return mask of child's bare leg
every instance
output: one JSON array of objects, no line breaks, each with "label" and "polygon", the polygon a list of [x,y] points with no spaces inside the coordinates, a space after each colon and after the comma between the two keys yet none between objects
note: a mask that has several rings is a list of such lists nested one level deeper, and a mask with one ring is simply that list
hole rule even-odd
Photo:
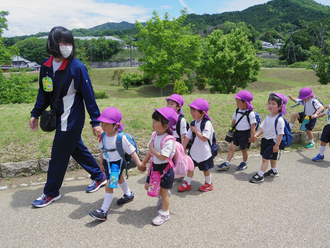
[{"label": "child's bare leg", "polygon": [[187,177],[191,177],[192,178],[194,174],[194,171],[192,171],[188,170],[187,175]]},{"label": "child's bare leg", "polygon": [[306,132],[308,136],[309,140],[313,140],[313,134],[311,130],[306,130]]},{"label": "child's bare leg", "polygon": [[109,188],[109,181],[108,179],[105,187],[106,194],[107,193],[113,193],[113,188]]},{"label": "child's bare leg", "polygon": [[145,189],[148,190],[149,188],[149,183],[145,183]]},{"label": "child's bare leg", "polygon": [[248,149],[244,149],[243,151],[242,149],[243,158],[243,162],[247,162],[248,158]]},{"label": "child's bare leg", "polygon": [[274,168],[276,168],[277,164],[277,160],[270,160],[272,170]]},{"label": "child's bare leg", "polygon": [[230,147],[230,149],[227,156],[226,160],[229,162],[230,162],[233,157],[234,153],[236,149],[236,144],[235,146],[233,142],[231,142]]},{"label": "child's bare leg", "polygon": [[299,119],[299,113],[298,112],[294,112],[291,116],[289,123],[294,124],[295,120],[298,119]]},{"label": "child's bare leg", "polygon": [[165,212],[169,210],[170,198],[168,194],[168,191],[170,190],[162,188],[160,190],[160,195],[162,198],[162,210]]},{"label": "child's bare leg", "polygon": [[263,158],[262,161],[262,165],[260,171],[262,171],[264,173],[267,169],[269,165],[269,160]]},{"label": "child's bare leg", "polygon": [[209,170],[207,171],[203,171],[205,177],[208,176],[212,175],[211,174]]}]

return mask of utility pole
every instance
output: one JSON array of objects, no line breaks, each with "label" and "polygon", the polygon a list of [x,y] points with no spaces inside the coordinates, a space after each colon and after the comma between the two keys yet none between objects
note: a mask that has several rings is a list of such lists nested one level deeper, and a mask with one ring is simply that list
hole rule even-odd
[{"label": "utility pole", "polygon": [[287,62],[286,67],[288,67],[288,64],[290,52],[290,47],[292,43],[292,45],[294,57],[295,62],[297,62],[296,57],[294,46],[292,35],[293,33],[293,27],[290,34],[290,38],[288,50]]},{"label": "utility pole", "polygon": [[130,67],[132,67],[132,35],[130,38]]},{"label": "utility pole", "polygon": [[92,48],[92,43],[90,43],[90,60],[92,65],[92,50],[93,46]]}]

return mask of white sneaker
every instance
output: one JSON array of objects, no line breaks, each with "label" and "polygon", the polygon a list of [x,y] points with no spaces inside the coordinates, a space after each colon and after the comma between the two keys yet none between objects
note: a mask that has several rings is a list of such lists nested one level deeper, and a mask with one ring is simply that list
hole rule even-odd
[{"label": "white sneaker", "polygon": [[152,221],[153,224],[159,226],[163,224],[170,219],[170,215],[164,215],[161,213],[159,213],[158,216],[155,217]]}]

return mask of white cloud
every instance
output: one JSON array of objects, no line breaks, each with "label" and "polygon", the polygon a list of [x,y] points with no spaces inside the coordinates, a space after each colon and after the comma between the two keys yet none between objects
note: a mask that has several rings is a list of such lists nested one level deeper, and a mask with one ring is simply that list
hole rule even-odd
[{"label": "white cloud", "polygon": [[172,7],[167,5],[162,5],[161,8],[164,9],[172,9]]},{"label": "white cloud", "polygon": [[186,8],[187,8],[188,11],[192,13],[196,13],[196,12],[192,10],[192,9],[188,7],[189,6],[185,4],[183,0],[179,0],[182,5]]},{"label": "white cloud", "polygon": [[11,13],[6,17],[8,21],[8,31],[4,31],[3,36],[8,37],[35,34],[39,32],[49,32],[53,26],[63,26],[69,29],[78,28],[89,28],[109,22],[117,22],[126,21],[134,23],[136,20],[145,22],[144,21],[150,18],[150,9],[143,7],[136,7],[111,3],[104,3],[96,2],[93,0],[57,0],[56,2],[51,0],[17,0],[13,1],[3,1],[1,4],[1,10],[9,11]]}]

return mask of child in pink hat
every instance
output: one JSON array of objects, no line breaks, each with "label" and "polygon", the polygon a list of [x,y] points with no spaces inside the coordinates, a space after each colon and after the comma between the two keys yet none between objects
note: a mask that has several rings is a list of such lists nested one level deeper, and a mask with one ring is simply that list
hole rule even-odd
[{"label": "child in pink hat", "polygon": [[[199,168],[200,171],[203,171],[205,179],[205,183],[199,187],[199,190],[205,192],[212,191],[214,188],[210,171],[210,169],[214,167],[213,158],[211,148],[214,131],[213,127],[210,120],[211,120],[207,113],[209,109],[209,105],[207,101],[201,98],[194,100],[190,105],[190,113],[194,121],[192,122],[185,139],[183,146],[185,150],[190,140],[193,140],[189,153],[194,163],[194,166]],[[180,192],[191,190],[191,184],[194,173],[194,171],[188,170],[185,182],[181,186],[177,187]],[[201,128],[203,121],[205,125],[203,130]]]},{"label": "child in pink hat", "polygon": [[171,107],[172,108],[176,111],[178,116],[178,120],[177,124],[173,127],[174,130],[173,135],[179,143],[183,144],[184,139],[189,128],[189,126],[187,122],[184,117],[184,114],[182,110],[182,106],[184,105],[184,100],[182,96],[177,94],[174,94],[164,100],[168,101],[167,102],[167,107]]},{"label": "child in pink hat", "polygon": [[237,146],[240,146],[243,156],[243,160],[240,164],[235,170],[241,171],[247,168],[248,164],[248,148],[250,147],[250,143],[254,141],[254,136],[257,122],[255,116],[251,102],[253,99],[252,93],[244,89],[234,96],[236,101],[237,108],[233,114],[233,118],[231,126],[236,128],[230,145],[230,149],[225,162],[224,162],[217,166],[221,170],[229,170],[230,166],[230,162],[233,156]]},{"label": "child in pink hat", "polygon": [[170,189],[172,188],[174,180],[174,171],[171,167],[166,171],[169,163],[168,158],[173,158],[175,151],[175,143],[174,139],[170,139],[165,142],[161,148],[161,141],[167,136],[173,134],[173,126],[175,126],[177,122],[178,118],[176,111],[170,107],[164,107],[166,108],[156,109],[152,116],[152,126],[155,132],[157,132],[154,140],[151,138],[148,144],[149,151],[147,153],[144,159],[143,159],[141,167],[138,167],[139,170],[144,171],[146,170],[146,164],[152,157],[152,162],[150,166],[148,176],[146,181],[145,188],[147,190],[149,189],[150,177],[150,172],[158,171],[162,175],[160,185],[159,195],[159,199],[157,203],[161,208],[158,212],[158,214],[152,221],[153,224],[158,226],[163,224],[170,219],[170,214],[169,210],[170,198],[169,198],[171,194]]},{"label": "child in pink hat", "polygon": [[288,97],[298,105],[303,105],[304,107],[304,111],[302,112],[294,112],[291,117],[289,122],[291,130],[296,119],[298,119],[299,123],[303,122],[306,116],[310,117],[309,118],[309,122],[306,126],[306,132],[308,136],[309,140],[309,143],[304,147],[308,148],[311,148],[315,146],[313,135],[312,131],[316,123],[317,117],[324,109],[323,105],[316,99],[311,89],[307,87],[305,87],[300,90],[299,94],[298,99],[294,98],[289,94]]},{"label": "child in pink hat", "polygon": [[[267,107],[270,113],[262,122],[259,129],[255,135],[254,140],[262,134],[263,136],[261,144],[261,149],[260,153],[262,156],[262,164],[260,169],[255,175],[250,178],[250,182],[255,183],[259,183],[263,182],[265,177],[278,177],[279,175],[277,168],[277,161],[279,146],[282,140],[284,133],[285,122],[283,116],[286,112],[285,106],[288,100],[287,100],[286,96],[281,93],[272,93],[269,95]],[[270,163],[271,169],[266,172],[266,171]]]},{"label": "child in pink hat", "polygon": [[[118,200],[116,204],[121,205],[133,201],[134,197],[133,192],[129,188],[127,182],[122,174],[125,167],[123,164],[122,158],[118,152],[116,148],[116,144],[117,136],[118,132],[123,130],[124,128],[123,124],[121,123],[122,115],[118,109],[113,107],[109,107],[104,110],[101,114],[98,120],[101,121],[101,126],[105,134],[101,136],[99,147],[101,151],[100,160],[100,165],[101,171],[105,173],[108,180],[105,189],[106,192],[103,203],[101,208],[90,212],[89,213],[92,217],[98,220],[105,221],[107,220],[108,210],[112,202],[114,196],[113,191],[114,189],[109,187],[109,179],[111,170],[115,167],[112,166],[119,166],[119,172],[118,183],[120,187],[124,193],[123,197]],[[135,148],[127,139],[124,134],[122,138],[122,143],[123,151],[128,154],[132,156],[138,166],[141,166],[141,162],[135,150]]]}]

